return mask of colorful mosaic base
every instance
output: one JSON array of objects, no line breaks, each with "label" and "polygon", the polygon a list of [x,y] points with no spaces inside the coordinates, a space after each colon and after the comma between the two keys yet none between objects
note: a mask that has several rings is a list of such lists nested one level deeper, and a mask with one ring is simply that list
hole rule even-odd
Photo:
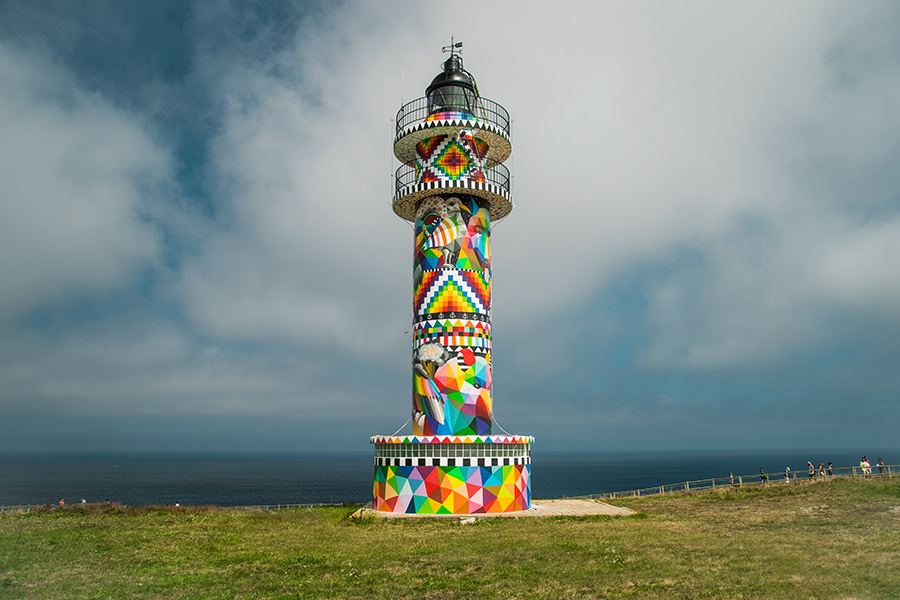
[{"label": "colorful mosaic base", "polygon": [[488,514],[521,511],[530,509],[530,464],[488,467],[396,466],[376,466],[373,486],[374,508],[379,511],[396,513],[429,515],[448,514]]},{"label": "colorful mosaic base", "polygon": [[[416,321],[413,337],[413,433],[419,435],[490,435],[492,422],[490,330],[490,216],[482,201],[471,196],[453,197],[432,196],[421,201],[416,220],[414,279],[414,312]],[[439,153],[449,147],[442,142],[432,146],[431,151]]]}]

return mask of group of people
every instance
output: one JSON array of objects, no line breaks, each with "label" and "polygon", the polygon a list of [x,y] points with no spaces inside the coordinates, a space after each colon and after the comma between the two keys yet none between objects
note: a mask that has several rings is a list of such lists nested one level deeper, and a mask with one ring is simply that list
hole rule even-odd
[{"label": "group of people", "polygon": [[[60,507],[64,507],[65,505],[65,500],[61,498],[58,503]],[[86,504],[86,499],[82,497],[80,503],[82,504]]]},{"label": "group of people", "polygon": [[[865,477],[870,477],[872,474],[872,468],[867,456],[863,456],[860,462],[860,466],[862,473]],[[885,473],[885,464],[882,458],[879,457],[876,464],[879,470],[879,474],[883,477]]]},{"label": "group of people", "polygon": [[[827,466],[821,461],[817,468],[811,461],[807,461],[809,479],[821,477],[834,476],[834,470],[832,462],[828,462]],[[872,467],[867,457],[863,456],[860,462],[860,470],[864,476],[869,477],[872,475]],[[879,475],[884,476],[886,466],[883,460],[879,457],[876,464],[879,470]],[[788,465],[784,471],[784,482],[790,482],[792,471]],[[768,483],[769,477],[762,467],[760,469],[760,481],[763,483]]]},{"label": "group of people", "polygon": [[[833,476],[834,474],[832,462],[829,462],[826,467],[824,462],[820,462],[818,468],[810,461],[808,461],[808,476],[810,479],[818,477]],[[784,482],[786,483],[790,482],[792,471],[790,467],[786,465],[784,472]],[[762,467],[760,470],[760,479],[762,483],[767,483],[769,479],[767,474]]]},{"label": "group of people", "polygon": [[[817,467],[810,461],[807,462],[808,468],[808,477],[812,479],[817,477],[834,476],[832,461],[828,463],[827,468],[822,461]],[[790,468],[786,466],[785,475],[785,480],[788,481],[789,479]]]}]

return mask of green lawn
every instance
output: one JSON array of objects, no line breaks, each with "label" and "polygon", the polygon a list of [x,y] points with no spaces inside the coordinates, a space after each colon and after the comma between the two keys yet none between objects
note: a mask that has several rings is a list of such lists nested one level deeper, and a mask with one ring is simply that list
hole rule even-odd
[{"label": "green lawn", "polygon": [[619,499],[615,503],[640,511],[633,517],[487,519],[468,526],[452,520],[348,520],[355,507],[299,509],[266,512],[206,507],[174,508],[91,505],[0,517],[0,598],[231,598],[407,598],[411,599],[516,598],[900,598],[900,480],[874,478],[710,491],[677,496]]}]

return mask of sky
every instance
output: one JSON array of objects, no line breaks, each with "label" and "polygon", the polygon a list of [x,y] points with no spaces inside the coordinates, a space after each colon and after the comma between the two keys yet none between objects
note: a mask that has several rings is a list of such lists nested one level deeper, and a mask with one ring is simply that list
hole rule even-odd
[{"label": "sky", "polygon": [[371,452],[369,436],[400,430],[410,413],[413,232],[392,210],[393,120],[401,104],[423,96],[453,35],[483,95],[508,109],[513,119],[513,213],[492,227],[494,423],[508,432],[535,436],[534,452],[896,448],[900,411],[900,26],[900,5],[894,2],[539,2],[253,1],[4,0],[0,5],[0,452]]}]

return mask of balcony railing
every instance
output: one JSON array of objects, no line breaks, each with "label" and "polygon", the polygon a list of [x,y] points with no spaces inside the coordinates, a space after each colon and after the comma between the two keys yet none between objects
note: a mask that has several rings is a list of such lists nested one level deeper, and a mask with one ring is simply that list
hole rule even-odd
[{"label": "balcony railing", "polygon": [[[500,104],[485,98],[477,97],[472,120],[490,124],[498,128],[509,138],[511,127],[509,113]],[[407,103],[398,111],[396,119],[396,134],[398,138],[406,128],[418,122],[426,120],[434,111],[429,105],[429,100],[426,96]]]},{"label": "balcony railing", "polygon": [[[497,187],[497,195],[509,197],[510,193],[510,183],[511,179],[510,172],[503,164],[498,164],[492,167],[483,169],[478,173],[483,175],[483,180],[479,177],[462,177],[458,180],[442,179],[435,183],[437,187],[460,188],[471,187],[471,184],[484,184]],[[397,169],[395,176],[395,198],[399,198],[405,189],[418,183],[416,169],[410,165],[404,164]]]}]

